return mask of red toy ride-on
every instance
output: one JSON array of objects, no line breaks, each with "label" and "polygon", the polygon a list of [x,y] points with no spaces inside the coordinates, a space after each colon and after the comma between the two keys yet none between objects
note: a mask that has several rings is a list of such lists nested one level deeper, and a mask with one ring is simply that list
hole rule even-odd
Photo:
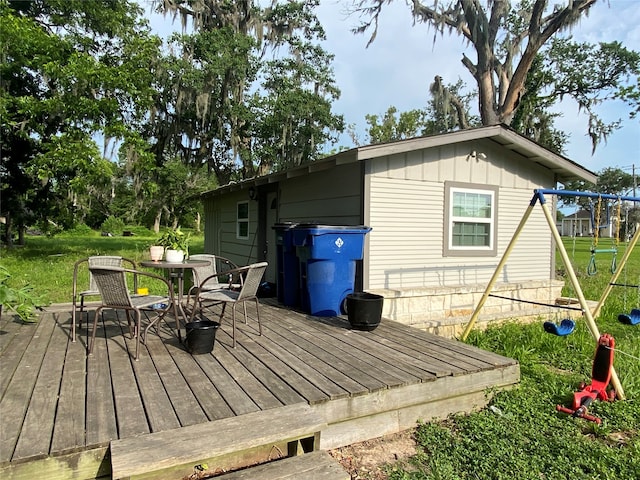
[{"label": "red toy ride-on", "polygon": [[591,384],[587,385],[582,383],[578,392],[573,393],[573,401],[572,408],[568,408],[561,405],[556,406],[557,411],[569,414],[574,417],[582,418],[600,424],[602,419],[588,414],[587,409],[590,404],[595,400],[608,401],[613,401],[616,395],[614,390],[607,392],[607,388],[610,381],[614,355],[615,340],[610,334],[602,334],[599,339],[594,358],[592,369],[592,379]]}]

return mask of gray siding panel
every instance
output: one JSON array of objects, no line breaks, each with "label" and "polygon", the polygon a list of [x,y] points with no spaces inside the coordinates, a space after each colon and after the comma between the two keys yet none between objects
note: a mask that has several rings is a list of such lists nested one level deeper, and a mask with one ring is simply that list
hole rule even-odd
[{"label": "gray siding panel", "polygon": [[[441,286],[445,287],[487,283],[512,237],[533,195],[533,191],[510,188],[500,188],[498,196],[498,255],[494,257],[443,257],[444,225],[444,183],[374,177],[371,180],[370,225],[374,229],[369,236],[369,283],[367,288],[405,288],[431,286]],[[512,282],[550,278],[551,249],[552,239],[541,209],[535,209],[527,223],[499,281]]]},{"label": "gray siding panel", "polygon": [[361,166],[358,162],[339,166],[332,169],[312,173],[306,176],[285,180],[280,183],[279,212],[279,221],[308,222],[313,222],[332,225],[358,225],[363,222],[362,203],[362,189]]},{"label": "gray siding panel", "polygon": [[210,198],[205,205],[206,210],[210,209],[217,221],[208,222],[205,240],[205,251],[226,257],[240,265],[245,265],[257,261],[256,231],[258,226],[258,203],[254,201],[249,201],[249,239],[238,239],[236,233],[236,207],[238,202],[247,200],[247,192],[241,191],[221,197]]}]

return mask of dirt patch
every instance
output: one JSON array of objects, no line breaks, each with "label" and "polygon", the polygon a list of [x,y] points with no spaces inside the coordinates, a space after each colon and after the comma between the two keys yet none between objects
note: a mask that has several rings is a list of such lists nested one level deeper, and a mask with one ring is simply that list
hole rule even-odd
[{"label": "dirt patch", "polygon": [[416,454],[416,443],[414,439],[414,429],[362,442],[328,451],[349,473],[352,480],[386,480],[388,477],[384,471],[386,465],[407,459]]}]

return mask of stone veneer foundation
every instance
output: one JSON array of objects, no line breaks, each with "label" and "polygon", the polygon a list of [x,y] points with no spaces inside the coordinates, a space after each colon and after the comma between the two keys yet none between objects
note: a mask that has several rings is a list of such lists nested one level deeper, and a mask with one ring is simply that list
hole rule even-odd
[{"label": "stone veneer foundation", "polygon": [[[368,292],[381,295],[385,298],[382,316],[441,336],[453,338],[461,335],[477,306],[486,288],[486,284],[451,287],[430,287],[410,289],[373,289]],[[554,305],[559,305],[568,299],[561,299],[561,293],[564,282],[559,280],[521,283],[496,283],[491,294],[510,298],[506,299],[489,297],[481,311],[477,319],[475,328],[485,328],[491,324],[496,324],[509,320],[515,320],[525,323],[540,320],[570,318],[582,315],[580,311],[555,308],[510,300],[514,298]],[[580,308],[576,299],[574,307]]]}]

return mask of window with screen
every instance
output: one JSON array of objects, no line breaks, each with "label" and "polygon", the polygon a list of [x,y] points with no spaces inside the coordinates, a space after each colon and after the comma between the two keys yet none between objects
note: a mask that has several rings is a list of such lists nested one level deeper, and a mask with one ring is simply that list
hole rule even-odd
[{"label": "window with screen", "polygon": [[451,256],[460,255],[496,255],[496,249],[495,241],[496,235],[497,187],[447,182],[445,186],[446,195],[445,202],[446,219],[445,232],[445,255]]}]

